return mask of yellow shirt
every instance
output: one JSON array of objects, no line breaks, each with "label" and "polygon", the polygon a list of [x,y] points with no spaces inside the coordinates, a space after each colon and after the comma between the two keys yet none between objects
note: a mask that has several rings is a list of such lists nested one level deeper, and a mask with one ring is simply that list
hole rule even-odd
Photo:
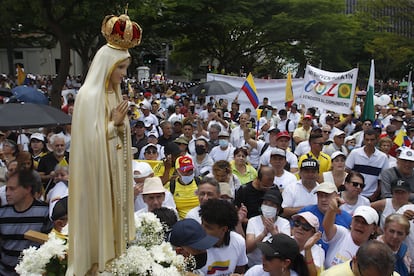
[{"label": "yellow shirt", "polygon": [[[190,210],[199,205],[199,200],[196,194],[198,187],[194,179],[190,184],[186,185],[181,184],[177,178],[175,181],[175,188],[173,196],[180,219],[186,218],[186,215]],[[171,181],[165,185],[165,188],[170,191],[170,185]]]},{"label": "yellow shirt", "polygon": [[294,130],[293,137],[298,137],[304,140],[308,140],[310,135],[311,129],[310,127],[309,130],[305,130],[303,127],[299,127]]},{"label": "yellow shirt", "polygon": [[308,153],[303,155],[299,158],[298,165],[299,169],[301,166],[301,164],[303,160],[308,158],[308,154],[309,155],[314,159],[318,160],[319,164],[319,173],[321,176],[323,172],[326,172],[330,170],[331,166],[331,160],[330,156],[322,152],[321,151],[318,157],[318,159],[312,152],[308,152]]}]

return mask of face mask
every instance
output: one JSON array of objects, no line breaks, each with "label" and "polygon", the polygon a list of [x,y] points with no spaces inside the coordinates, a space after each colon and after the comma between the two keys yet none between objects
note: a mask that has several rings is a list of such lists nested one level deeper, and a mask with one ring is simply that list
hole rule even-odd
[{"label": "face mask", "polygon": [[348,145],[347,147],[349,151],[350,149],[350,151],[354,149],[354,146],[353,145]]},{"label": "face mask", "polygon": [[195,269],[199,269],[205,266],[207,261],[207,252],[203,252],[205,253],[198,254],[193,256],[195,260],[196,264],[196,265]]},{"label": "face mask", "polygon": [[194,178],[194,173],[188,176],[185,176],[181,175],[181,181],[186,185],[192,182]]},{"label": "face mask", "polygon": [[224,148],[227,147],[229,142],[228,141],[228,140],[223,139],[219,139],[219,143],[220,147]]},{"label": "face mask", "polygon": [[275,218],[277,213],[277,208],[266,205],[261,205],[261,209],[262,213],[265,218]]},{"label": "face mask", "polygon": [[201,155],[205,153],[206,153],[206,149],[202,146],[195,146],[195,150],[197,155]]}]

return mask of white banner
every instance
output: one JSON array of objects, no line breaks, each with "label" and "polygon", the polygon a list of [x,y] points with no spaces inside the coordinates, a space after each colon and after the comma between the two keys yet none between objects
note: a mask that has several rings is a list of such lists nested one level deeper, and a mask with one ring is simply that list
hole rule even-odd
[{"label": "white banner", "polygon": [[[279,110],[284,108],[285,100],[285,95],[286,79],[262,79],[254,78],[254,82],[258,93],[259,101],[259,105],[261,105],[264,97],[268,98],[271,105],[277,107]],[[209,73],[207,76],[207,81],[217,80],[226,82],[238,89],[240,92],[234,92],[227,94],[214,96],[217,101],[221,98],[229,100],[229,109],[231,103],[236,97],[239,94],[238,100],[240,104],[240,111],[244,112],[247,107],[252,110],[252,115],[255,116],[255,110],[244,92],[240,90],[246,79],[241,77],[213,74]],[[300,92],[303,86],[303,79],[292,79],[292,85],[293,95],[296,103],[300,97]],[[207,96],[207,101],[209,97]]]},{"label": "white banner", "polygon": [[337,113],[350,114],[354,97],[358,73],[358,69],[356,68],[346,72],[330,72],[319,69],[309,65],[307,65],[300,97],[299,102],[304,104],[307,107],[318,107],[319,109],[323,109],[333,111]]}]

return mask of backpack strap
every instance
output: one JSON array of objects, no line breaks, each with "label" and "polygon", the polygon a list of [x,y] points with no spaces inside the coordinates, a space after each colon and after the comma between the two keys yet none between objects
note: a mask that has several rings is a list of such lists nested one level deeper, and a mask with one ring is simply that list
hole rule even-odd
[{"label": "backpack strap", "polygon": [[[169,187],[171,194],[175,195],[174,194],[176,185],[176,182],[177,178],[174,178],[170,180],[170,184]],[[198,187],[201,181],[201,178],[199,177],[194,177],[194,179],[196,183],[197,187]]]},{"label": "backpack strap", "polygon": [[262,149],[260,153],[260,156],[262,156],[264,152],[268,149],[269,145],[269,143],[265,143],[265,144]]}]

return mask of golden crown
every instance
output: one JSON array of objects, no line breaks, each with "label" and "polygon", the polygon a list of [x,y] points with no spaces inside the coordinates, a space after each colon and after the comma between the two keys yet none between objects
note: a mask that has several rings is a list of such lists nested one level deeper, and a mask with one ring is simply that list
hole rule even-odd
[{"label": "golden crown", "polygon": [[142,28],[135,22],[131,21],[128,15],[123,14],[118,17],[114,15],[110,15],[105,17],[102,23],[101,31],[103,35],[107,41],[108,46],[117,49],[125,50],[136,46],[140,44],[142,35]]}]

